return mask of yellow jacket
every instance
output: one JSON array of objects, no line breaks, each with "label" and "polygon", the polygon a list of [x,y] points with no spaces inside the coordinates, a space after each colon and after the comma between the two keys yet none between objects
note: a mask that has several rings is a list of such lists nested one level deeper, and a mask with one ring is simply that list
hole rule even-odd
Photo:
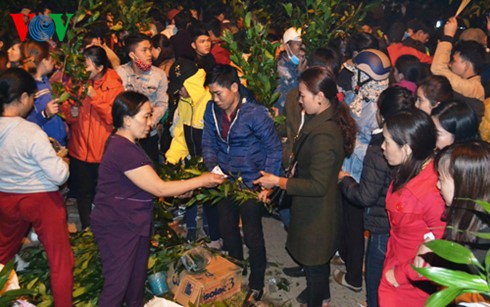
[{"label": "yellow jacket", "polygon": [[484,101],[484,114],[479,128],[481,139],[487,142],[490,142],[490,97],[485,100]]},{"label": "yellow jacket", "polygon": [[[185,158],[192,153],[188,148],[188,144],[196,145],[193,154],[201,155],[201,137],[204,124],[203,118],[207,103],[211,100],[211,95],[208,88],[204,87],[204,83],[206,75],[204,69],[199,69],[195,74],[184,81],[184,86],[190,97],[188,98],[180,98],[177,108],[177,120],[175,125],[174,134],[170,147],[165,155],[167,162],[174,164]],[[186,131],[196,131],[195,137],[186,136]]]},{"label": "yellow jacket", "polygon": [[449,65],[452,49],[452,45],[450,42],[442,41],[438,43],[433,59],[431,67],[431,72],[435,75],[445,76],[449,81],[453,90],[458,93],[466,97],[475,98],[481,101],[484,101],[484,89],[481,83],[481,79],[479,75],[477,75],[469,79],[465,79],[457,75],[450,70]]}]

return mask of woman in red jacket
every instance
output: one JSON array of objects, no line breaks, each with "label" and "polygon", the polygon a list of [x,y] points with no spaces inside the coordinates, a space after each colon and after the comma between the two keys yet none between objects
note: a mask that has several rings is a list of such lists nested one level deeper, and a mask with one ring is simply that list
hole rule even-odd
[{"label": "woman in red jacket", "polygon": [[441,238],[444,232],[445,224],[441,219],[444,209],[444,202],[436,186],[438,178],[434,169],[433,156],[436,139],[436,129],[430,117],[422,111],[418,110],[403,111],[388,118],[384,124],[383,135],[385,139],[382,146],[387,163],[396,167],[393,180],[388,191],[386,199],[386,207],[391,228],[381,282],[378,290],[380,306],[408,306],[412,307],[423,306],[429,294],[422,290],[424,281],[411,267],[420,245],[424,242],[425,238]]},{"label": "woman in red jacket", "polygon": [[90,225],[90,215],[96,187],[99,165],[101,161],[105,144],[113,128],[113,122],[111,113],[113,101],[118,94],[123,91],[122,81],[116,72],[110,68],[110,62],[103,48],[95,45],[84,50],[85,62],[85,68],[89,76],[87,94],[78,110],[77,115],[68,102],[63,105],[62,110],[67,122],[70,126],[68,146],[70,158],[70,170],[72,182],[75,191],[80,218],[83,230]]}]

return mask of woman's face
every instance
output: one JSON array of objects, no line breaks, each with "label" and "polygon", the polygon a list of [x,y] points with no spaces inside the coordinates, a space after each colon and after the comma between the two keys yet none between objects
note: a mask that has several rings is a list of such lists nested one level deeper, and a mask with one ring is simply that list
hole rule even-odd
[{"label": "woman's face", "polygon": [[314,93],[310,92],[306,86],[303,82],[299,82],[299,102],[302,106],[302,107],[306,114],[312,115],[317,114],[321,112],[318,97]]},{"label": "woman's face", "polygon": [[89,72],[89,80],[96,80],[100,77],[101,71],[102,73],[103,67],[101,66],[97,67],[96,65],[90,58],[86,57],[85,60],[85,70],[88,74]]},{"label": "woman's face", "polygon": [[18,43],[13,45],[7,50],[8,58],[9,62],[19,62],[21,58],[21,56],[20,43]]},{"label": "woman's face", "polygon": [[[393,166],[397,166],[405,162],[408,156],[404,147],[399,145],[393,140],[391,135],[385,125],[383,129],[384,142],[382,144],[383,154],[389,165]],[[404,145],[407,146],[409,145]]]},{"label": "woman's face", "polygon": [[431,115],[432,110],[435,106],[433,107],[429,99],[426,97],[423,89],[419,87],[418,89],[417,87],[417,99],[415,103],[415,106],[419,109],[425,112],[426,114]]},{"label": "woman's face", "polygon": [[54,68],[55,62],[53,58],[54,57],[49,56],[49,57],[42,60],[42,62],[41,62],[44,67],[44,71],[47,75],[48,74],[52,72]]},{"label": "woman's face", "polygon": [[135,139],[145,138],[148,134],[151,128],[152,110],[151,106],[149,101],[146,101],[141,107],[138,113],[131,117],[127,116],[126,127],[131,133]]},{"label": "woman's face", "polygon": [[156,60],[159,56],[161,52],[162,49],[159,47],[155,48],[154,46],[151,50],[152,58],[154,60]]},{"label": "woman's face", "polygon": [[439,151],[440,150],[454,143],[454,135],[449,132],[443,128],[438,118],[434,116],[432,119],[435,125],[437,133],[436,147]]},{"label": "woman's face", "polygon": [[438,178],[437,187],[440,191],[440,193],[444,200],[446,204],[446,206],[450,206],[454,197],[454,188],[455,188],[453,179],[450,175],[447,170],[439,169],[438,174]]}]

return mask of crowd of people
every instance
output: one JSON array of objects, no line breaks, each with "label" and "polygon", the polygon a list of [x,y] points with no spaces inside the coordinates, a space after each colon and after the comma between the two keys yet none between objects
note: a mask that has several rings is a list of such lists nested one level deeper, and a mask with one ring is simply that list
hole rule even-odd
[{"label": "crowd of people", "polygon": [[[56,306],[72,306],[73,266],[62,187],[76,200],[82,228],[93,231],[100,252],[104,281],[99,306],[142,306],[153,219],[153,198],[166,196],[189,198],[195,189],[215,187],[226,180],[239,181],[242,187],[258,192],[258,197],[239,205],[231,196],[215,205],[203,202],[203,230],[210,242],[209,247],[224,251],[237,260],[245,260],[242,239],[248,249],[250,268],[247,293],[242,306],[252,306],[263,298],[267,259],[262,220],[273,189],[285,190],[292,203],[276,212],[287,232],[286,250],[298,266],[282,269],[288,277],[306,277],[306,287],[295,300],[304,307],[327,307],[331,302],[329,278],[355,292],[361,291],[365,280],[367,306],[421,306],[436,289],[412,267],[432,265],[424,254],[432,252],[422,244],[428,240],[443,238],[469,246],[482,262],[489,244],[473,235],[488,228],[475,212],[483,210],[470,199],[490,201],[490,53],[487,40],[490,29],[490,16],[485,29],[470,28],[460,32],[456,16],[447,19],[439,38],[423,20],[389,24],[382,37],[368,23],[346,40],[310,51],[302,38],[302,29],[291,27],[269,38],[282,41],[277,54],[278,88],[279,98],[270,111],[247,88],[220,37],[225,29],[241,35],[226,6],[215,6],[201,20],[196,10],[179,7],[168,11],[166,23],[153,18],[148,33],[131,33],[118,42],[95,29],[85,34],[83,47],[84,67],[88,77],[76,94],[78,99],[59,100],[50,85],[59,80],[69,90],[79,85],[64,76],[51,54],[59,52],[54,42],[12,41],[0,53],[0,264],[13,259],[31,225],[45,248],[50,268],[51,288]],[[190,180],[164,182],[155,171],[157,164],[173,164],[200,156],[209,172]],[[196,204],[186,208],[184,220],[189,243],[199,237],[196,219],[199,211]],[[486,296],[471,295],[458,298],[461,302],[490,302]],[[345,270],[330,271],[330,261],[345,263]],[[285,116],[285,123],[278,128],[274,123],[274,116]],[[433,54],[426,43],[438,39]]]}]

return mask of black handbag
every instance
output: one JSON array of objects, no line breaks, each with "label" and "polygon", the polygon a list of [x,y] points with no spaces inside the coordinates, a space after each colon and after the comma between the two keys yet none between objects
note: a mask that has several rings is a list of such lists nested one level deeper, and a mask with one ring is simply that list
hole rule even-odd
[{"label": "black handbag", "polygon": [[[279,210],[286,209],[290,208],[292,203],[292,196],[288,195],[286,189],[283,190],[279,187],[273,187],[269,197],[273,206]],[[283,177],[289,178],[293,178],[295,175],[297,164],[297,155],[299,152],[307,137],[302,138],[300,144],[299,142],[297,147],[296,152],[292,152],[289,159],[289,165],[285,172],[285,176]],[[298,141],[298,139],[295,140]]]}]

